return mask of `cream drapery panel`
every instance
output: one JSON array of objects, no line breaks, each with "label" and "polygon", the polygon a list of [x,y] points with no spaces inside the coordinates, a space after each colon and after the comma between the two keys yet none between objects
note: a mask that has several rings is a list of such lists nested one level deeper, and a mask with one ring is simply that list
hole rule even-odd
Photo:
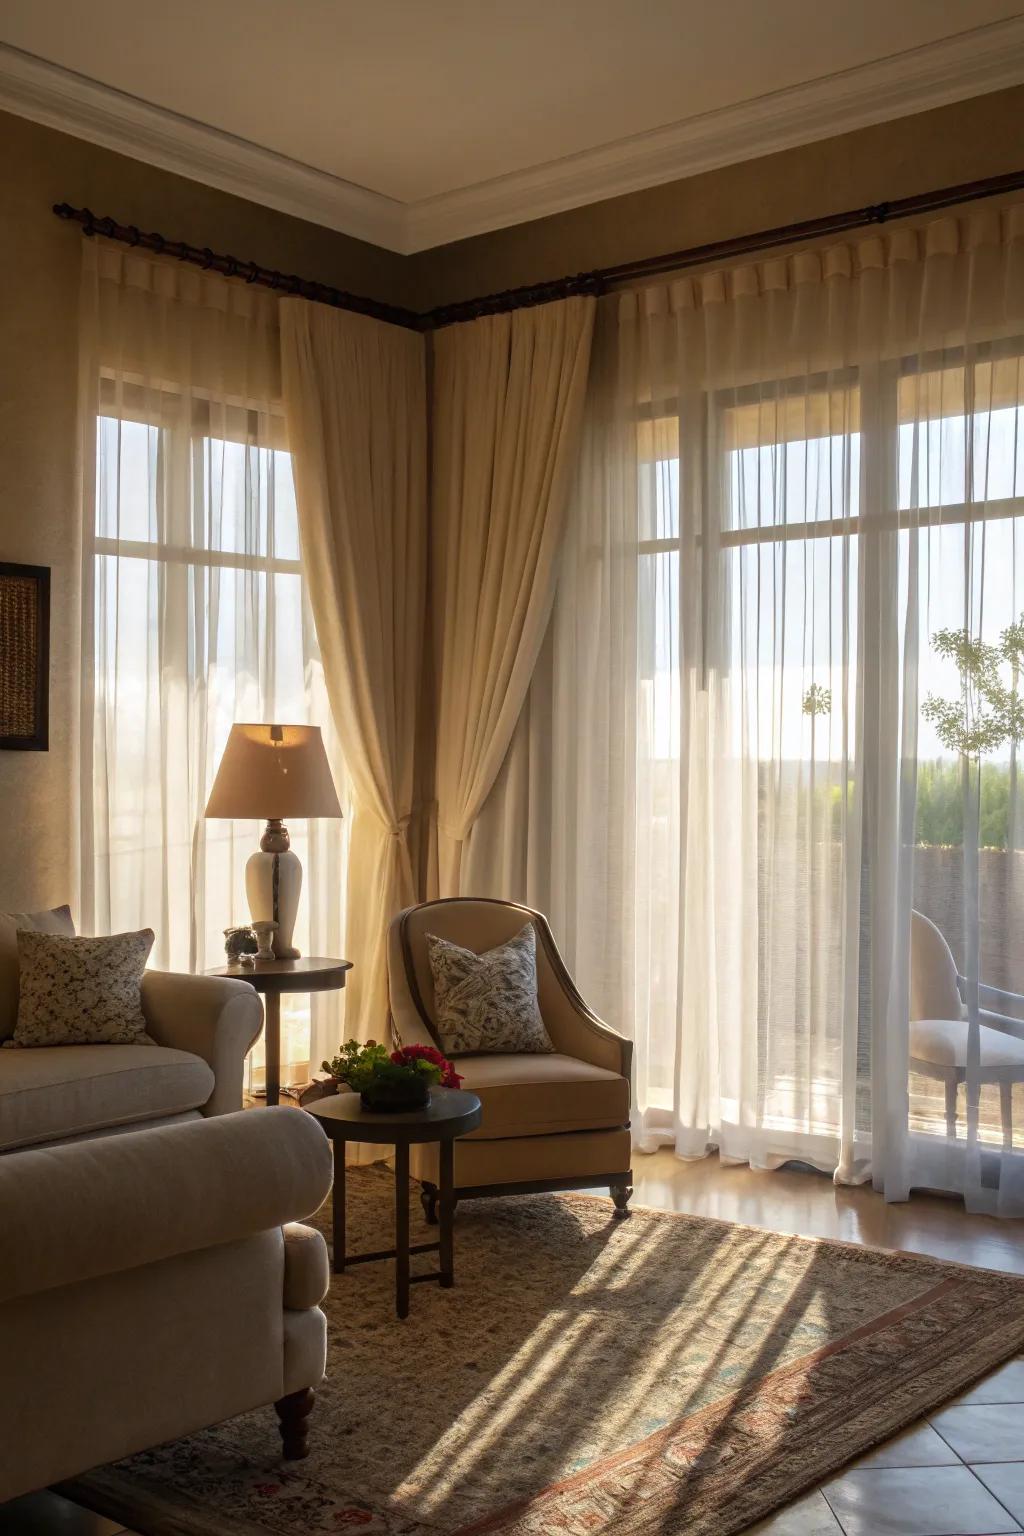
[{"label": "cream drapery panel", "polygon": [[439,886],[442,896],[460,893],[462,849],[505,757],[531,679],[550,614],[589,361],[595,300],[577,298],[443,328],[434,338],[432,442],[432,599],[438,680],[437,773]]},{"label": "cream drapery panel", "polygon": [[360,960],[351,977],[346,1033],[354,1038],[385,1038],[387,1007],[385,944],[387,925],[396,912],[416,899],[409,848],[409,825],[413,810],[415,742],[423,647],[426,570],[426,408],[424,342],[420,334],[302,300],[288,299],[281,303],[281,340],[284,395],[294,467],[304,566],[331,699],[356,799],[348,872],[350,952]]},{"label": "cream drapery panel", "polygon": [[[1024,1212],[1023,1085],[1012,1088],[1012,1145],[998,1087],[985,1078],[983,1057],[1000,1046],[988,1009],[1011,1048],[1024,1036],[1023,1006],[986,988],[1024,993],[1024,861],[1019,810],[1019,748],[1009,739],[966,757],[937,730],[936,704],[962,723],[986,712],[941,633],[979,643],[1002,688],[1014,686],[1013,650],[1024,613],[1024,209],[992,207],[601,300],[562,574],[548,639],[510,750],[469,846],[477,889],[544,905],[585,996],[635,1041],[637,1129],[642,1148],[666,1143],[687,1158],[717,1146],[724,1157],[768,1167],[796,1158],[901,1199],[917,1185],[961,1192],[974,1210]],[[955,1136],[948,1132],[942,1081],[909,1065],[923,1038],[910,1017],[910,926],[915,906],[945,933],[964,979],[963,1013],[949,1035],[962,1063]]]}]

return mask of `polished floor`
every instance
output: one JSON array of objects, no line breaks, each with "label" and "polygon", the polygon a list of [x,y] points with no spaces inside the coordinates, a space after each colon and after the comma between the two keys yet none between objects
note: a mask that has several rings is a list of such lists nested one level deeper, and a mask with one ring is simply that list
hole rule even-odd
[{"label": "polished floor", "polygon": [[[1010,1362],[955,1401],[862,1458],[823,1486],[749,1530],[748,1536],[995,1536],[1024,1531],[1024,1357]],[[903,1250],[1024,1275],[1024,1222],[968,1215],[958,1201],[918,1195],[904,1204],[887,1204],[869,1188],[836,1188],[826,1176],[789,1169],[769,1173],[722,1166],[714,1159],[682,1164],[667,1151],[635,1159],[636,1197],[645,1204],[764,1227],[777,1231]]]},{"label": "polished floor", "polygon": [[[1024,1356],[1007,1364],[942,1409],[881,1446],[787,1508],[749,1530],[748,1536],[997,1536],[1024,1532]],[[794,1169],[767,1173],[720,1165],[716,1157],[686,1164],[665,1151],[635,1158],[635,1203],[745,1223],[777,1231],[908,1251],[1024,1275],[1024,1223],[967,1215],[957,1201],[920,1195],[902,1205],[887,1205],[869,1189],[837,1189],[827,1177]],[[120,1528],[50,1494],[38,1494],[0,1506],[0,1536],[114,1536]]]}]

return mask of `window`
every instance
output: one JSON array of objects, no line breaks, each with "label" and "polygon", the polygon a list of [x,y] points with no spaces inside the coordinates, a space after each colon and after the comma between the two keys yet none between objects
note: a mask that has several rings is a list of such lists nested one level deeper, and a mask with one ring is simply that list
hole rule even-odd
[{"label": "window", "polygon": [[[204,806],[231,724],[236,720],[307,722],[322,726],[340,793],[344,784],[301,567],[294,491],[283,421],[268,409],[162,387],[148,388],[108,373],[101,380],[97,441],[96,499],[91,626],[93,689],[84,745],[94,768],[84,807],[86,904],[98,931],[151,926],[156,934],[154,965],[198,971],[222,963],[224,927],[248,919],[243,869],[260,836],[256,824],[204,821]],[[307,875],[296,940],[306,952],[341,953],[344,842],[338,823],[296,823],[289,830]],[[282,1052],[286,1078],[309,1075],[310,1003],[302,994],[284,999]]]},{"label": "window", "polygon": [[[756,849],[756,996],[736,997],[735,1007],[757,1012],[758,1124],[815,1137],[838,1130],[842,1072],[840,1019],[849,1002],[849,946],[864,942],[864,840],[895,739],[908,793],[916,798],[912,900],[941,927],[963,971],[972,882],[964,851],[962,766],[921,709],[929,697],[959,699],[962,681],[955,662],[935,644],[939,630],[964,630],[991,647],[1024,615],[1024,366],[1019,345],[853,371],[761,384],[706,397],[704,422],[681,419],[672,403],[643,407],[638,429],[639,528],[637,610],[641,663],[637,753],[638,949],[649,939],[649,965],[641,969],[638,1017],[656,1018],[676,989],[679,945],[654,942],[654,934],[676,935],[680,921],[680,821],[705,763],[688,763],[688,730],[699,720],[737,820],[753,816],[748,845]],[[978,839],[982,983],[1024,994],[1024,827],[1017,804],[1017,748],[1010,742],[982,758]],[[944,1135],[942,1086],[913,1076],[911,1083],[911,1127]],[[654,1102],[671,1107],[676,1042],[662,1024],[650,1041]],[[985,1089],[982,1134],[992,1142],[1002,1136],[997,1095]],[[889,624],[900,676],[885,672],[878,633]],[[870,1028],[866,1023],[857,1048],[859,1082],[870,1074]],[[745,900],[737,863],[736,903]]]}]

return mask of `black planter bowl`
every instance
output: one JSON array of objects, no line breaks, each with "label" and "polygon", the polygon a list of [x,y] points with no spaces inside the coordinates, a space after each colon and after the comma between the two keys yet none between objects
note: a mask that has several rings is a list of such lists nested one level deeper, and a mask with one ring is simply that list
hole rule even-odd
[{"label": "black planter bowl", "polygon": [[361,1104],[369,1112],[389,1113],[410,1112],[428,1107],[430,1100],[430,1083],[425,1078],[409,1085],[381,1084],[363,1090],[360,1094]]}]

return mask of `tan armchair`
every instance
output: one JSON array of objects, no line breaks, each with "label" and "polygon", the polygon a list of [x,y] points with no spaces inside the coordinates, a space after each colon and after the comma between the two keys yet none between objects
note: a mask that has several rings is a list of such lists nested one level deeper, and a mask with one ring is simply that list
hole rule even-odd
[{"label": "tan armchair", "polygon": [[[578,992],[560,956],[545,917],[523,905],[483,898],[454,898],[425,903],[402,912],[390,925],[388,951],[390,1021],[396,1043],[438,1045],[433,1022],[434,997],[425,935],[432,933],[480,953],[506,941],[531,922],[536,932],[539,1007],[556,1054],[483,1054],[462,1056],[455,1062],[465,1088],[478,1094],[484,1107],[481,1127],[454,1143],[455,1198],[608,1186],[619,1217],[627,1216],[632,1187],[629,1134],[631,1043],[594,1015]],[[423,1204],[429,1221],[436,1219],[438,1173],[436,1145],[413,1146],[410,1171],[423,1185]]]}]

